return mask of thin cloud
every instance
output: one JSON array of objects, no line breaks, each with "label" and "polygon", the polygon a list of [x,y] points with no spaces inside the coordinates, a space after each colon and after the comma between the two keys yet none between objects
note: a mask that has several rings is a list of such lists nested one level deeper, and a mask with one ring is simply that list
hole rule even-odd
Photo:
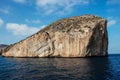
[{"label": "thin cloud", "polygon": [[116,20],[111,17],[108,17],[108,27],[115,25],[117,22]]},{"label": "thin cloud", "polygon": [[25,19],[25,22],[29,23],[33,23],[37,24],[41,23],[41,21],[37,19],[38,20],[33,20]]},{"label": "thin cloud", "polygon": [[26,3],[26,0],[13,0],[14,2],[24,4],[22,3]]},{"label": "thin cloud", "polygon": [[111,20],[108,22],[108,26],[112,26],[116,24],[116,20]]},{"label": "thin cloud", "polygon": [[8,31],[9,29],[14,35],[21,36],[27,36],[35,33],[41,29],[34,27],[29,27],[28,25],[24,24],[11,23],[7,23],[6,27]]},{"label": "thin cloud", "polygon": [[107,0],[107,4],[110,5],[120,4],[120,0]]},{"label": "thin cloud", "polygon": [[1,8],[0,11],[2,13],[8,14],[10,11],[11,10],[7,7],[5,8]]},{"label": "thin cloud", "polygon": [[40,25],[40,29],[42,29],[46,27],[46,25],[42,25],[41,27]]},{"label": "thin cloud", "polygon": [[4,22],[0,17],[0,26],[2,26]]},{"label": "thin cloud", "polygon": [[65,14],[71,12],[73,10],[74,6],[81,6],[88,5],[90,1],[88,0],[63,0],[65,1],[61,0],[36,0],[36,5],[38,9],[42,9],[45,13],[46,14],[53,14],[57,12],[58,13],[64,13]]}]

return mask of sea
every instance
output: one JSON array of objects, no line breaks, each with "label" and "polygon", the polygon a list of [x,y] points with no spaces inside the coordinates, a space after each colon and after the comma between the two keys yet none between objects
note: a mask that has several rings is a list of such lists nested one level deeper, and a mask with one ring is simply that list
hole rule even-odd
[{"label": "sea", "polygon": [[0,80],[120,80],[120,54],[111,54],[107,57],[99,57],[81,58],[7,58],[0,56]]}]

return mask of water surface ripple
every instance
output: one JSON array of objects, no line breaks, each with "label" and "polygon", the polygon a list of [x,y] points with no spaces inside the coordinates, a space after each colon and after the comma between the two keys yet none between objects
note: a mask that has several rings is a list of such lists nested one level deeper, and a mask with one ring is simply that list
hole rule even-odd
[{"label": "water surface ripple", "polygon": [[0,80],[120,80],[120,55],[111,55],[108,57],[102,57],[84,58],[5,58],[1,56],[0,57]]}]

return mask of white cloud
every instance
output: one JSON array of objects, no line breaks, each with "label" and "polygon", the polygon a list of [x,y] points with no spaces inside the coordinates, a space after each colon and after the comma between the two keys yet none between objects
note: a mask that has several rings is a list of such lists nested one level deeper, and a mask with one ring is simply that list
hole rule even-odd
[{"label": "white cloud", "polygon": [[22,3],[22,4],[27,2],[25,1],[27,0],[12,0],[17,3]]},{"label": "white cloud", "polygon": [[4,21],[0,18],[0,26],[3,25]]},{"label": "white cloud", "polygon": [[117,21],[111,17],[106,18],[108,19],[108,27],[115,25]]},{"label": "white cloud", "polygon": [[13,31],[11,32],[15,35],[22,36],[27,36],[35,33],[41,29],[34,27],[29,27],[29,26],[25,24],[21,24],[11,23],[7,23],[6,28],[11,31]]},{"label": "white cloud", "polygon": [[42,22],[39,20],[33,20],[25,19],[25,22],[29,23],[33,23],[38,24]]},{"label": "white cloud", "polygon": [[116,4],[120,4],[120,0],[107,0],[107,4],[110,5]]},{"label": "white cloud", "polygon": [[88,5],[89,4],[89,0],[36,0],[36,4],[38,9],[42,9],[46,14],[57,13],[55,12],[60,13],[69,13],[69,11],[72,11],[74,7],[74,6],[78,5],[76,6]]}]

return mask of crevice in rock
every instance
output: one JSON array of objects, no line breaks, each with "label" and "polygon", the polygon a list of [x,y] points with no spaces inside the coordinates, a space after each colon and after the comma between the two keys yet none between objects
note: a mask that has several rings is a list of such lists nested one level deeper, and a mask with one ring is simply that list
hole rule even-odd
[{"label": "crevice in rock", "polygon": [[51,56],[54,52],[54,43],[50,36],[50,35],[47,31],[46,34],[46,39],[48,43],[49,47],[50,52],[49,50],[50,53],[49,56]]}]

